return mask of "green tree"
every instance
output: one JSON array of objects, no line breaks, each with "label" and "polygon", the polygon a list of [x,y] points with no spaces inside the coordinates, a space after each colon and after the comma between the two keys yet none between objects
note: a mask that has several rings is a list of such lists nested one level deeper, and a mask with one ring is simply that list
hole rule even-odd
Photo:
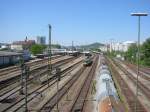
[{"label": "green tree", "polygon": [[136,44],[132,44],[128,49],[126,53],[125,54],[125,59],[133,63],[136,63],[136,59],[137,49],[137,45]]},{"label": "green tree", "polygon": [[52,44],[51,46],[52,48],[56,48],[60,49],[61,47],[61,45],[57,44]]},{"label": "green tree", "polygon": [[141,59],[141,63],[144,65],[150,66],[150,38],[148,38],[143,44],[141,48],[141,54],[142,52]]},{"label": "green tree", "polygon": [[109,50],[107,53],[107,55],[113,58],[114,57],[116,57],[116,51],[111,50],[113,51],[110,52]]},{"label": "green tree", "polygon": [[92,48],[89,50],[94,51],[101,52],[101,50],[97,48]]},{"label": "green tree", "polygon": [[34,55],[43,53],[43,50],[47,47],[44,45],[34,44],[36,45],[32,45],[30,49],[31,53]]}]

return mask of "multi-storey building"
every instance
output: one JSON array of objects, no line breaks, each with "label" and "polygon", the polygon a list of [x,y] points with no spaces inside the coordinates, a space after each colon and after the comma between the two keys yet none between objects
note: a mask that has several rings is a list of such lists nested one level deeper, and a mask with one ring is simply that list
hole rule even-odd
[{"label": "multi-storey building", "polygon": [[46,37],[42,36],[37,36],[37,44],[41,44],[45,45],[46,43]]}]

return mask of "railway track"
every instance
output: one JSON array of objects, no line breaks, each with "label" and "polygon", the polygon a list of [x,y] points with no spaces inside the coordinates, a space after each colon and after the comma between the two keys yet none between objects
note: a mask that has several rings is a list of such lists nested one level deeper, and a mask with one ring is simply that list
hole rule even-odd
[{"label": "railway track", "polygon": [[[16,66],[13,66],[9,67],[0,69],[0,76],[2,76],[16,71],[20,70],[20,67]],[[44,63],[48,60],[46,59],[38,59],[40,60],[35,60],[30,62],[26,62],[26,63],[28,66],[32,66],[42,63]],[[59,56],[53,56],[52,59],[56,59],[62,57],[58,55]]]},{"label": "railway track", "polygon": [[[145,94],[149,101],[150,101],[150,88],[147,87],[149,86],[144,85],[142,81],[139,80],[139,84],[138,85],[141,90],[141,92],[142,90],[144,94]],[[122,67],[120,62],[114,64],[118,65],[119,68],[128,75],[128,76],[134,83],[136,86],[136,77],[134,77],[132,73],[131,73],[126,69]],[[150,79],[146,78],[148,82],[149,80],[150,82]],[[141,74],[140,76],[142,76]],[[129,65],[129,67],[130,67],[130,66]],[[137,75],[137,74],[136,73],[136,75]],[[140,78],[140,77],[139,76],[139,78]]]},{"label": "railway track", "polygon": [[84,85],[82,85],[82,87],[80,91],[83,91],[78,94],[80,94],[79,97],[80,95],[80,99],[82,95],[82,98],[86,98],[86,96],[88,92],[89,86],[93,75],[92,72],[94,72],[94,67],[96,66],[95,63],[94,63],[92,67],[88,68],[82,66],[82,68],[80,68],[80,69],[67,83],[60,89],[59,89],[58,93],[55,94],[45,105],[40,109],[43,109],[39,111],[42,112],[40,111],[45,112],[50,112],[55,108],[53,107],[57,104],[57,100],[59,102],[62,98],[73,85],[78,79],[84,71],[88,71],[87,70],[91,72],[86,76],[90,76],[85,78],[87,78],[84,83]]},{"label": "railway track", "polygon": [[[146,80],[150,81],[150,68],[147,68],[140,66],[140,72],[139,70],[140,76],[140,77],[144,78]],[[124,61],[123,61],[116,59],[114,59],[121,62],[119,63],[122,63],[129,67],[130,68],[136,73],[137,73],[137,65]]]},{"label": "railway track", "polygon": [[[1,70],[2,72],[0,74],[0,82],[1,82],[7,79],[8,78],[12,78],[16,76],[21,73],[21,68],[18,66],[14,66],[16,67],[12,67],[10,70],[9,68],[7,69],[8,68],[2,69]],[[44,65],[49,64],[47,62],[49,61],[45,59],[44,60],[40,60],[32,62],[26,62],[25,64],[30,67],[30,69],[36,70],[37,69],[41,67],[42,67],[42,63],[44,67]],[[65,56],[63,57],[58,57],[57,59],[57,56],[54,60],[53,58],[52,61],[58,60],[62,58],[65,58]],[[15,74],[17,75],[14,75]]]},{"label": "railway track", "polygon": [[70,112],[82,112],[84,106],[84,102],[85,103],[89,88],[92,80],[95,73],[96,67],[98,62],[95,60],[98,60],[98,56],[94,59],[92,67],[91,66],[90,71],[87,76],[85,82],[84,80],[84,84],[82,86],[81,90],[80,90],[78,95],[77,95],[76,99],[71,108]]},{"label": "railway track", "polygon": [[140,70],[150,75],[150,67],[140,67],[143,68]]},{"label": "railway track", "polygon": [[[17,92],[21,89],[20,84],[19,82],[19,84],[15,85],[17,86],[11,87],[11,89],[9,89],[6,91],[1,93],[0,95],[0,99],[1,101],[0,102],[6,102],[8,101],[4,99],[6,99],[11,95],[15,94]],[[41,78],[44,74],[45,76],[47,72],[47,68],[46,68],[42,70],[37,72],[36,75],[35,73],[33,77],[33,74],[31,78],[30,76],[30,79],[28,81],[28,85],[33,82],[31,81],[35,79],[34,77],[40,76]],[[55,67],[59,67],[67,63],[72,60],[77,59],[75,58],[70,58],[70,59],[55,63],[55,65],[54,63]]]},{"label": "railway track", "polygon": [[[35,98],[44,91],[48,89],[49,87],[48,88],[47,83],[45,83],[43,84],[35,90],[28,94],[29,98],[28,96],[28,102],[29,102]],[[2,111],[3,112],[10,111],[14,111],[14,112],[19,110],[20,109],[25,105],[23,99],[25,99],[21,97],[20,99],[19,99],[14,103],[10,106],[9,106]],[[63,73],[69,70],[74,66],[80,62],[76,63],[73,65],[69,66],[62,71],[62,73]],[[55,77],[54,79],[55,75],[54,77],[50,77],[50,81],[51,83],[53,79],[53,83],[50,85],[52,85],[57,81],[54,81]],[[37,92],[37,94],[33,94],[36,92]],[[62,77],[64,77],[63,75]]]},{"label": "railway track", "polygon": [[[8,86],[14,83],[19,81],[20,79],[21,71],[16,71],[18,72],[12,72],[11,74],[7,74],[4,78],[2,76],[0,79],[0,89],[6,88]],[[35,74],[39,69],[39,71],[48,67],[46,66],[49,64],[45,63],[41,63],[41,64],[33,66],[34,67],[29,67],[31,68],[30,71],[30,75],[31,75]],[[67,57],[69,58],[65,57],[67,58],[62,58],[61,60],[61,58],[57,60],[57,59],[52,60],[52,64],[57,64],[66,60],[73,58],[74,57]]]},{"label": "railway track", "polygon": [[[117,59],[112,59],[118,63],[120,63],[121,66],[122,64],[122,66],[127,68],[134,72],[134,74],[137,74],[137,66],[133,65],[133,64],[122,61]],[[144,69],[141,68],[139,72],[140,79],[141,78],[142,78],[147,81],[150,81],[150,75],[145,72],[141,71]],[[144,81],[143,80],[143,82],[144,82]]]},{"label": "railway track", "polygon": [[58,90],[58,93],[56,93],[50,98],[48,102],[47,102],[40,108],[39,112],[48,112],[52,111],[52,110],[57,103],[57,99],[59,101],[62,97],[62,96],[66,94],[66,90],[67,92],[68,90],[78,78],[84,70],[86,68],[83,67],[81,68],[80,69],[70,80],[65,83],[65,85],[63,85],[63,87]]},{"label": "railway track", "polygon": [[[140,66],[140,71],[147,75],[148,76],[150,76],[150,68],[148,67]],[[136,68],[138,66],[127,61],[121,61],[127,65],[131,66],[132,68]]]},{"label": "railway track", "polygon": [[[148,69],[140,68],[140,77],[144,78],[146,80],[150,81],[150,69],[149,71],[147,70]],[[131,68],[132,68],[132,71],[133,69],[136,74],[137,70],[137,66],[134,65],[130,63],[123,62],[124,64]]]},{"label": "railway track", "polygon": [[[124,75],[128,77],[130,78],[128,79],[131,79],[135,85],[135,81],[131,78],[132,76],[132,74],[130,74],[117,63],[109,59],[106,60],[109,62],[107,62],[111,67],[111,69],[115,78],[116,79],[118,84],[119,84],[119,87],[121,91],[121,94],[123,94],[125,98],[124,101],[125,99],[124,103],[126,104],[127,103],[129,111],[131,112],[135,111],[135,93],[132,92],[134,91],[132,91],[127,83],[123,78]],[[147,112],[147,111],[139,99],[137,101],[137,112]],[[118,72],[121,70],[122,72]],[[118,70],[119,68],[120,70]]]}]

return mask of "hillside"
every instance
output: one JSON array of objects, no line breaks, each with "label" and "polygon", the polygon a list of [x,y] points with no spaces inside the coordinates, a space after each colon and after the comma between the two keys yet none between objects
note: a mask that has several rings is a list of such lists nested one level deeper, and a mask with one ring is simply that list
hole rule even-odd
[{"label": "hillside", "polygon": [[104,46],[105,45],[97,42],[96,42],[88,45],[82,45],[79,47],[86,49],[96,49],[100,47],[100,46]]}]

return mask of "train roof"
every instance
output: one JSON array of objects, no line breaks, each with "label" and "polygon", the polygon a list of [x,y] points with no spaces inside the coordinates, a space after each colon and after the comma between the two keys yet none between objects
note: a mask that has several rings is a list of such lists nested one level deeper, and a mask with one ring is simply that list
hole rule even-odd
[{"label": "train roof", "polygon": [[104,74],[110,74],[110,71],[107,69],[104,69],[100,70],[99,74],[101,75]]},{"label": "train roof", "polygon": [[106,65],[102,65],[101,64],[100,69],[108,69],[108,66]]},{"label": "train roof", "polygon": [[0,51],[0,57],[9,56],[18,56],[22,55],[22,53],[12,52],[4,51]]},{"label": "train roof", "polygon": [[67,53],[78,53],[80,51],[67,51]]},{"label": "train roof", "polygon": [[110,96],[108,97],[106,97],[103,101],[98,104],[98,110],[99,108],[98,112],[125,112],[125,108],[123,107],[121,102],[119,100],[115,100],[114,97]]},{"label": "train roof", "polygon": [[112,79],[110,75],[111,74],[104,74],[100,75],[97,79],[97,87],[96,85],[97,90],[97,94],[96,97],[97,95],[97,100],[100,101],[107,97],[108,96],[114,96],[115,99],[118,99],[117,95],[117,91],[116,90]]}]

